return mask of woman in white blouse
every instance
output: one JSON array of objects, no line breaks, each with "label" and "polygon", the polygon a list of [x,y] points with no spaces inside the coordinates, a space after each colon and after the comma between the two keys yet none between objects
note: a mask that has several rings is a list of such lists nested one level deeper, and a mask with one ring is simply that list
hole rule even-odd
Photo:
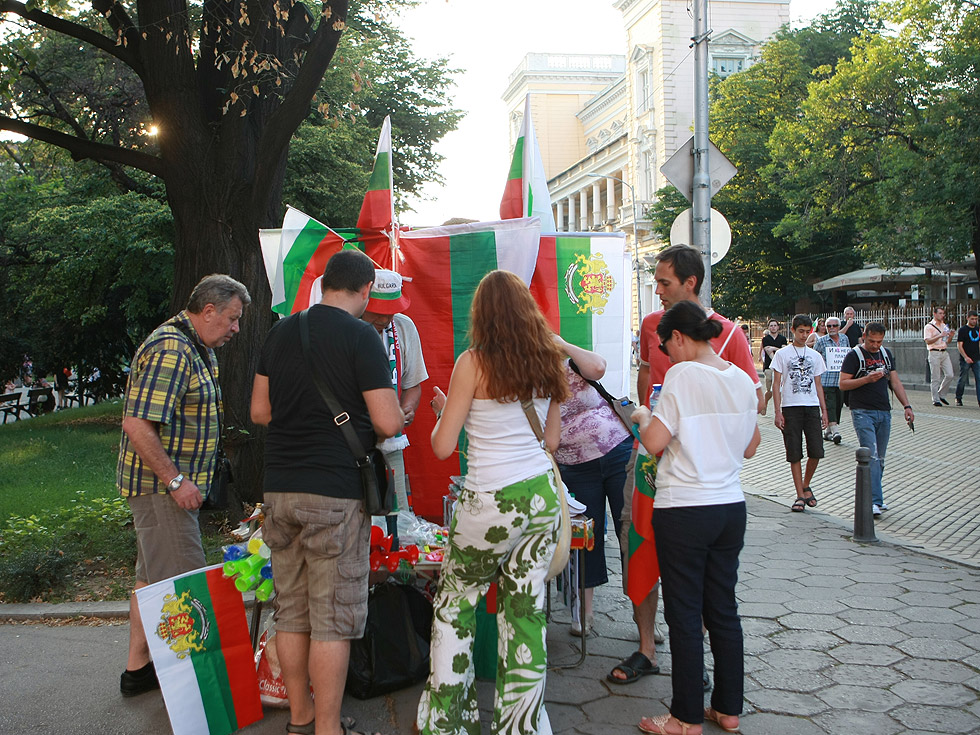
[{"label": "woman in white blouse", "polygon": [[[665,375],[660,398],[653,412],[642,406],[633,415],[646,450],[652,455],[664,451],[657,470],[653,526],[661,573],[665,618],[670,630],[672,670],[672,699],[669,713],[639,721],[641,731],[666,735],[700,735],[704,718],[714,721],[725,731],[737,732],[743,699],[743,641],[735,594],[739,553],[743,545],[747,513],[739,477],[744,458],[752,457],[761,441],[756,419],[757,397],[751,381],[743,371],[720,358],[712,349],[709,341],[719,333],[722,324],[709,319],[699,305],[684,300],[667,310],[657,328],[661,348],[675,363]],[[709,708],[703,708],[703,623],[708,632],[714,661],[715,684]]]}]

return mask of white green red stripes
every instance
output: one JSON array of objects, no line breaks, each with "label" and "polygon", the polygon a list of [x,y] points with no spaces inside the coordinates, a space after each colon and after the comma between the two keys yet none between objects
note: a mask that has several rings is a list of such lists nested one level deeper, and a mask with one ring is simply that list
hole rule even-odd
[{"label": "white green red stripes", "polygon": [[346,243],[343,237],[318,221],[296,209],[288,207],[284,218],[280,240],[279,263],[276,277],[272,284],[273,296],[273,311],[286,316],[309,306],[311,289],[314,281],[323,274],[326,263],[332,255],[345,247],[357,247]]},{"label": "white green red stripes", "polygon": [[536,216],[540,218],[542,231],[547,233],[554,232],[556,228],[547,183],[547,179],[535,133],[531,111],[531,97],[529,93],[526,97],[522,125],[515,146],[502,201],[500,207],[500,217],[504,219]]},{"label": "white green red stripes", "polygon": [[175,735],[226,735],[262,718],[262,711],[251,645],[241,593],[236,590],[233,581],[223,576],[220,564],[150,585],[137,591],[140,614],[170,719]]},{"label": "white green red stripes", "polygon": [[393,201],[393,182],[392,159],[391,126],[390,116],[386,116],[379,136],[374,165],[357,222],[357,227],[367,236],[374,237],[384,233],[395,233],[395,217]]}]

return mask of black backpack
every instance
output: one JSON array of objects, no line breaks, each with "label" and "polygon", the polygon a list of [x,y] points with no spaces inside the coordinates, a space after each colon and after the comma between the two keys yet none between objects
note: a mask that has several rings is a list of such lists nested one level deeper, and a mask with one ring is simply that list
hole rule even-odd
[{"label": "black backpack", "polygon": [[[857,378],[862,377],[867,374],[865,353],[859,344],[851,349],[858,355],[859,367],[853,378]],[[886,369],[886,373],[893,371],[890,354],[887,349],[882,346],[881,351],[884,361]],[[851,390],[842,390],[842,396],[844,405],[850,407],[850,396]]]}]

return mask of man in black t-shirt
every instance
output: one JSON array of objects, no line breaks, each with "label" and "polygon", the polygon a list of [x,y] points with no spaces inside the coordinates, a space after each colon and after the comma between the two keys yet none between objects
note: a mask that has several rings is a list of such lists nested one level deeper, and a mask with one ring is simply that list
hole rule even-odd
[{"label": "man in black t-shirt", "polygon": [[[253,387],[251,414],[254,423],[269,426],[265,455],[263,538],[271,550],[276,593],[277,647],[290,706],[290,730],[299,731],[314,722],[339,723],[351,641],[363,635],[367,613],[370,519],[363,507],[360,473],[351,450],[312,379],[315,369],[341,405],[365,450],[402,429],[405,420],[392,384],[387,355],[373,326],[361,321],[376,273],[372,261],[358,250],[342,250],[328,261],[322,281],[323,300],[308,310],[311,365],[302,348],[298,313],[275,323],[263,347]],[[310,696],[310,684],[317,693],[315,701]]]},{"label": "man in black t-shirt", "polygon": [[955,396],[955,402],[957,406],[962,406],[962,399],[967,385],[970,372],[974,375],[974,384],[977,391],[978,405],[980,405],[980,324],[978,324],[978,313],[974,311],[969,311],[967,324],[959,329],[957,335],[957,348],[960,355],[959,364],[959,376]]},{"label": "man in black t-shirt", "polygon": [[772,357],[781,348],[788,344],[787,338],[780,332],[780,323],[774,319],[770,319],[767,326],[767,332],[763,337],[759,356],[763,366],[765,384],[764,405],[761,414],[765,415],[768,404],[772,397],[773,372],[771,368]]},{"label": "man in black t-shirt", "polygon": [[862,326],[855,321],[855,310],[849,306],[844,309],[843,316],[844,322],[840,329],[840,334],[847,336],[849,345],[853,347],[862,343],[864,337]]},{"label": "man in black t-shirt", "polygon": [[[875,518],[888,508],[883,499],[882,480],[885,456],[891,428],[891,410],[888,392],[889,386],[903,405],[905,421],[911,425],[915,417],[903,386],[894,367],[894,357],[882,344],[886,328],[880,323],[869,323],[865,329],[863,346],[856,347],[845,357],[841,367],[839,387],[843,391],[849,391],[848,402],[856,435],[861,446],[869,449],[871,454],[872,511]],[[865,361],[862,367],[860,357]]]}]

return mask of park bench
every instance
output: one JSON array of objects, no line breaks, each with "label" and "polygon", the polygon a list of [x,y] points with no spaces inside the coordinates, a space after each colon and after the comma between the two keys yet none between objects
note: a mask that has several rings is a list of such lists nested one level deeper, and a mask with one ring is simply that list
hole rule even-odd
[{"label": "park bench", "polygon": [[54,410],[54,405],[53,388],[37,388],[28,390],[28,401],[27,406],[22,408],[30,415],[34,417]]},{"label": "park bench", "polygon": [[13,416],[15,421],[19,420],[21,411],[26,410],[21,401],[22,394],[18,392],[0,395],[0,410],[3,414],[3,424],[7,422],[8,416]]}]

